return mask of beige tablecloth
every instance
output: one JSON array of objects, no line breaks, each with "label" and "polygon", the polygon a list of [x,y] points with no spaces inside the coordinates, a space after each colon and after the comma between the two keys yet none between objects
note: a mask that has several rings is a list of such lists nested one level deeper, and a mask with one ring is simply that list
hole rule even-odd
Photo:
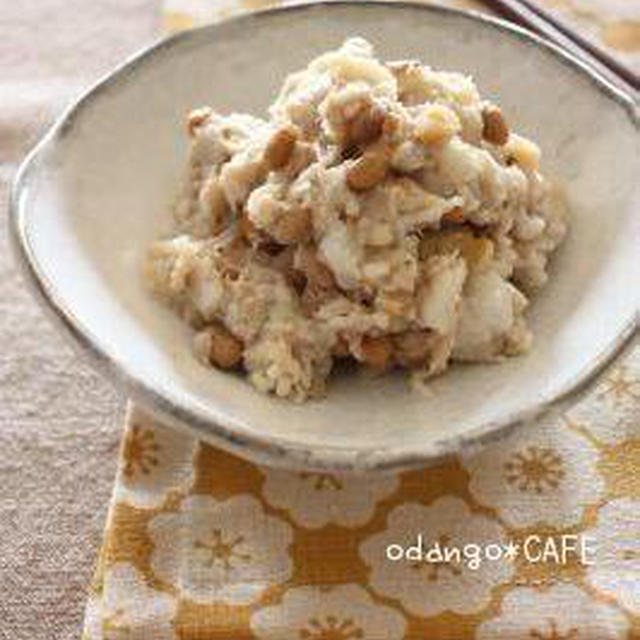
[{"label": "beige tablecloth", "polygon": [[14,2],[0,1],[0,148],[0,318],[0,638],[15,640],[65,640],[79,637],[86,590],[100,540],[115,467],[122,399],[63,343],[27,292],[10,256],[5,222],[8,183],[22,157],[65,104],[115,63],[155,38],[159,24],[159,4],[153,0],[93,0],[29,0]]}]

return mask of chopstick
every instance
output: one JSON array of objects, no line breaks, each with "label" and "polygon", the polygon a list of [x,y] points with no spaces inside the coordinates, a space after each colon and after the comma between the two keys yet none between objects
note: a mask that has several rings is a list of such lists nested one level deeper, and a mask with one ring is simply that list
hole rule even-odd
[{"label": "chopstick", "polygon": [[529,0],[481,0],[489,7],[502,16],[541,35],[554,42],[593,67],[608,79],[627,91],[631,96],[637,100],[640,89],[640,77],[631,69],[620,62],[612,55],[587,39],[544,9]]}]

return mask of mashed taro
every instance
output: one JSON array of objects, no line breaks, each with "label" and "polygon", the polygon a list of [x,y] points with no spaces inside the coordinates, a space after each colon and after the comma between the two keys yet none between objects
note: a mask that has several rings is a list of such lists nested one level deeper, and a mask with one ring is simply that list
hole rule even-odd
[{"label": "mashed taro", "polygon": [[151,246],[145,266],[146,279],[153,292],[175,308],[194,329],[195,353],[207,364],[224,369],[241,368],[258,390],[297,400],[322,394],[333,364],[340,359],[353,359],[376,371],[405,367],[421,379],[443,372],[451,361],[490,361],[528,351],[532,338],[524,315],[529,296],[547,282],[547,259],[565,235],[565,201],[539,172],[540,150],[534,143],[511,132],[499,107],[481,98],[471,79],[458,73],[435,71],[417,61],[380,62],[367,42],[357,37],[312,61],[306,69],[288,76],[266,119],[242,114],[222,115],[205,106],[190,113],[187,123],[191,141],[187,175],[175,208],[173,234]]}]

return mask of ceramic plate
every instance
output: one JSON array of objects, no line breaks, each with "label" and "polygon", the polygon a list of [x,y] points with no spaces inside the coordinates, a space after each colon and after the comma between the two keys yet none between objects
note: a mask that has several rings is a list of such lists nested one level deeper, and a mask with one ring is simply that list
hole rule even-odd
[{"label": "ceramic plate", "polygon": [[[631,101],[566,54],[500,21],[447,9],[397,3],[340,3],[289,7],[248,16],[175,36],[137,55],[98,84],[65,114],[29,157],[17,177],[12,194],[12,232],[27,272],[59,319],[102,366],[138,402],[217,445],[269,464],[330,469],[389,469],[427,463],[511,430],[579,387],[620,348],[634,328],[638,305],[638,266],[640,190],[640,147],[638,117]],[[210,104],[220,111],[264,112],[285,75],[353,34],[371,40],[382,58],[419,58],[436,67],[472,73],[483,95],[500,103],[513,126],[542,144],[545,172],[559,175],[566,184],[573,213],[570,236],[553,261],[551,283],[531,304],[530,319],[537,340],[531,354],[496,365],[459,366],[433,382],[429,396],[411,391],[403,375],[369,379],[356,375],[333,380],[328,398],[299,405],[260,395],[242,378],[202,367],[192,356],[188,328],[147,294],[139,275],[142,255],[167,221],[186,153],[184,114],[195,106]]]}]

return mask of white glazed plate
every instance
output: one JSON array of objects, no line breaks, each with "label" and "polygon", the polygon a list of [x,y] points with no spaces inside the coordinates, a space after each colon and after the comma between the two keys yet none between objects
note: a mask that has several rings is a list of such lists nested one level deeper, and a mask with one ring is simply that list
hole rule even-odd
[{"label": "white glazed plate", "polygon": [[[505,434],[578,389],[622,347],[637,322],[640,189],[640,149],[638,114],[632,102],[567,55],[506,23],[454,10],[397,3],[338,3],[298,6],[256,14],[175,36],[137,55],[98,84],[64,115],[26,160],[17,177],[11,198],[11,231],[27,273],[59,319],[133,399],[173,422],[230,451],[270,464],[329,469],[390,469],[430,463],[442,456]],[[353,34],[370,39],[383,59],[418,58],[437,68],[465,71],[473,75],[483,95],[500,103],[513,127],[542,144],[545,172],[565,180],[573,213],[570,236],[553,261],[551,283],[532,303],[529,316],[536,340],[531,354],[496,365],[459,366],[433,382],[429,396],[411,391],[403,375],[369,379],[358,375],[333,380],[328,398],[299,405],[259,394],[243,378],[203,367],[192,356],[188,329],[145,291],[140,275],[141,256],[167,221],[186,153],[184,114],[195,106],[210,104],[220,111],[264,112],[285,75]]]}]

